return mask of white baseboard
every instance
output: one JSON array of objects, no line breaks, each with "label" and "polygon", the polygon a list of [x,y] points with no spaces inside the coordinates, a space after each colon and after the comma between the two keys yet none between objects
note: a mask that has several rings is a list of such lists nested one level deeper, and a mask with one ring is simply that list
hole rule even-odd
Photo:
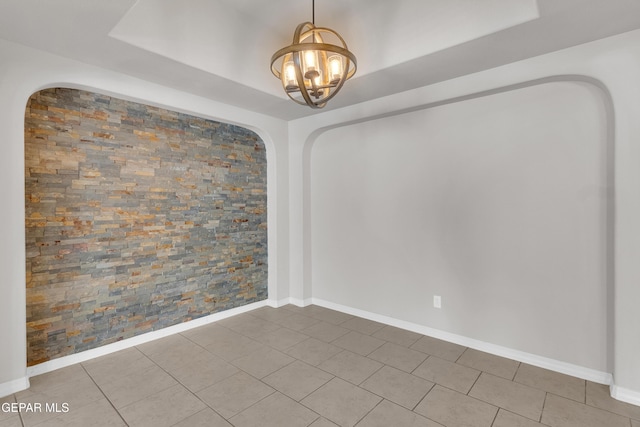
[{"label": "white baseboard", "polygon": [[22,391],[30,387],[29,378],[25,376],[25,377],[14,380],[8,382],[0,383],[0,398],[10,395],[17,392]]},{"label": "white baseboard", "polygon": [[615,399],[624,402],[632,404],[640,407],[640,392],[632,390],[617,386],[613,383],[611,386],[611,396]]},{"label": "white baseboard", "polygon": [[[182,323],[164,328],[159,330],[150,332],[110,344],[71,355],[58,358],[36,365],[27,368],[27,376],[30,377],[49,372],[89,360],[148,342],[192,329],[201,326],[215,322],[238,314],[245,313],[270,304],[268,300],[261,301],[234,308]],[[22,389],[28,388],[28,381],[27,386]]]},{"label": "white baseboard", "polygon": [[327,308],[364,318],[381,323],[411,331],[485,352],[565,374],[602,384],[611,385],[613,379],[612,374],[568,363],[509,348],[466,337],[417,324],[365,311],[319,299],[313,298],[311,303]]}]

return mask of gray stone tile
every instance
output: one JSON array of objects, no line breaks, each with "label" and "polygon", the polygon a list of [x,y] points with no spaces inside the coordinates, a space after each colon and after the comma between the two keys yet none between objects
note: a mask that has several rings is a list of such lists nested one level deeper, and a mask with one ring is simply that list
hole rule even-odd
[{"label": "gray stone tile", "polygon": [[520,363],[517,361],[494,355],[473,349],[467,348],[457,361],[456,363],[495,375],[506,379],[513,380]]},{"label": "gray stone tile", "polygon": [[357,332],[352,331],[331,342],[334,345],[361,355],[366,356],[385,343],[385,341]]},{"label": "gray stone tile", "polygon": [[409,347],[412,349],[447,360],[454,362],[462,355],[466,348],[462,346],[435,338],[426,336],[424,336]]},{"label": "gray stone tile", "polygon": [[551,394],[547,394],[544,410],[542,414],[541,423],[553,427],[629,427],[630,423],[629,418],[600,409],[576,402],[576,401]]},{"label": "gray stone tile", "polygon": [[168,336],[138,345],[136,348],[146,355],[149,356],[179,351],[185,347],[192,348],[196,345],[180,333]]},{"label": "gray stone tile", "polygon": [[583,403],[585,402],[585,380],[545,369],[522,363],[517,372],[514,381],[523,384]]},{"label": "gray stone tile", "polygon": [[392,426],[413,427],[442,427],[442,425],[428,419],[392,402],[387,400],[383,400],[356,426],[361,427],[388,427]]},{"label": "gray stone tile", "polygon": [[518,414],[535,421],[539,421],[545,400],[545,392],[486,373],[482,373],[469,393],[470,396]]},{"label": "gray stone tile", "polygon": [[269,332],[256,339],[256,340],[277,350],[283,351],[302,341],[309,338],[309,336],[286,328],[280,328],[274,331]]},{"label": "gray stone tile", "polygon": [[309,336],[320,340],[326,342],[330,342],[348,333],[350,330],[327,322],[319,321],[319,322],[307,328],[302,330],[301,332]]},{"label": "gray stone tile", "polygon": [[435,384],[389,366],[384,366],[361,384],[361,387],[374,393],[384,398],[411,410],[416,406]]},{"label": "gray stone tile", "polygon": [[640,420],[637,420],[631,419],[631,427],[640,427]]},{"label": "gray stone tile", "polygon": [[414,332],[391,326],[385,326],[371,335],[372,336],[392,343],[406,347],[410,346],[420,339],[422,335]]},{"label": "gray stone tile", "polygon": [[368,335],[370,335],[381,329],[385,326],[384,324],[369,320],[363,318],[355,317],[340,324],[340,326],[358,332]]},{"label": "gray stone tile", "polygon": [[228,419],[246,409],[274,392],[272,388],[243,372],[238,373],[195,394],[210,407],[225,418]]},{"label": "gray stone tile", "polygon": [[414,375],[439,384],[448,388],[467,394],[477,379],[480,374],[480,371],[445,360],[434,356],[431,356],[413,371]]},{"label": "gray stone tile", "polygon": [[609,386],[595,383],[587,381],[586,386],[586,404],[601,409],[602,409],[628,417],[633,419],[640,420],[640,406],[634,405],[614,399],[610,396],[610,391]]},{"label": "gray stone tile", "polygon": [[[16,412],[12,412],[11,408],[7,409],[9,410],[3,411],[5,410],[0,410],[0,427],[3,422],[11,418],[17,417],[21,425],[19,414]],[[12,393],[11,395],[0,398],[0,408],[4,404],[11,404],[16,402],[15,397]]]},{"label": "gray stone tile", "polygon": [[500,409],[492,427],[545,427],[539,423],[526,418],[503,409]]},{"label": "gray stone tile", "polygon": [[387,342],[368,355],[368,357],[407,372],[411,372],[425,360],[429,356],[424,353],[414,350],[392,343]]},{"label": "gray stone tile", "polygon": [[472,427],[487,427],[491,426],[498,410],[497,407],[449,389],[436,385],[418,405],[414,411],[447,427],[459,426]]},{"label": "gray stone tile", "polygon": [[237,367],[259,379],[264,377],[278,370],[291,363],[295,360],[294,358],[274,349],[267,349],[266,351],[253,353],[244,357],[236,359],[232,363]]},{"label": "gray stone tile", "polygon": [[285,353],[309,364],[316,366],[343,350],[338,347],[321,341],[314,338],[310,338],[297,344],[287,350]]},{"label": "gray stone tile", "polygon": [[208,407],[185,419],[171,427],[233,427],[227,421],[214,411]]},{"label": "gray stone tile", "polygon": [[383,364],[365,357],[346,350],[344,350],[318,365],[319,368],[354,384],[359,385],[366,379],[383,366]]},{"label": "gray stone tile", "polygon": [[182,386],[177,385],[155,394],[154,394],[120,409],[120,413],[130,427],[158,427],[171,426],[197,413],[205,408],[205,404]]},{"label": "gray stone tile", "polygon": [[300,361],[296,361],[269,375],[262,379],[262,381],[284,394],[297,401],[299,401],[332,379],[333,375]]},{"label": "gray stone tile", "polygon": [[300,402],[322,416],[341,426],[353,426],[378,404],[382,400],[380,397],[338,378],[334,378]]},{"label": "gray stone tile", "polygon": [[312,411],[279,392],[275,392],[259,402],[233,417],[229,421],[236,427],[252,427],[256,426],[265,427],[306,427],[320,417]]}]

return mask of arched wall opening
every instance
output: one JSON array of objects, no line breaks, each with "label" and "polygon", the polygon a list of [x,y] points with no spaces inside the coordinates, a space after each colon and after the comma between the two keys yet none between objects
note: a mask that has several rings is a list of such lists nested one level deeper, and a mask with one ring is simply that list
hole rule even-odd
[{"label": "arched wall opening", "polygon": [[[305,267],[314,299],[443,331],[453,337],[465,337],[477,343],[490,343],[495,349],[506,348],[586,368],[591,379],[607,382],[613,369],[613,141],[614,117],[610,95],[596,80],[579,76],[562,76],[542,79],[382,116],[333,125],[312,133],[304,148],[305,188],[310,194],[305,200]],[[443,309],[432,308],[433,294],[443,297]]]}]

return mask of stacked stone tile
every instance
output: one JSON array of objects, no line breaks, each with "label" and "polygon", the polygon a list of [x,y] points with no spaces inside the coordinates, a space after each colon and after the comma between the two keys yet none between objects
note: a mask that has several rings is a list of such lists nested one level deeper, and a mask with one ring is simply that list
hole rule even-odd
[{"label": "stacked stone tile", "polygon": [[266,155],[264,145],[256,134],[243,128],[84,91],[60,88],[44,90],[33,95],[27,104],[25,122],[25,153],[28,365],[31,365],[267,298]]}]

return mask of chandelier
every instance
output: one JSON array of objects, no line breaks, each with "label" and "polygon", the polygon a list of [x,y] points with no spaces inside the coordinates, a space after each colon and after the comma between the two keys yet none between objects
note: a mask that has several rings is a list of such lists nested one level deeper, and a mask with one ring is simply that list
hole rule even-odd
[{"label": "chandelier", "polygon": [[295,31],[292,44],[277,51],[271,58],[271,71],[281,81],[283,88],[289,97],[298,104],[307,105],[313,108],[323,108],[329,100],[333,98],[342,87],[345,82],[355,74],[357,66],[356,58],[348,49],[344,39],[337,33],[329,28],[315,27],[315,1],[312,0],[312,22],[306,22],[298,25]]}]

